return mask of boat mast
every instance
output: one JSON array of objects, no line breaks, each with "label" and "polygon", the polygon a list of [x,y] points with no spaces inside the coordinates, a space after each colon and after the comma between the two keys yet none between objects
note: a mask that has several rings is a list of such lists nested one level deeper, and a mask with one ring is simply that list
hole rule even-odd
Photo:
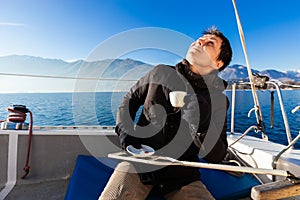
[{"label": "boat mast", "polygon": [[250,65],[246,48],[246,44],[244,35],[241,23],[238,12],[236,4],[236,0],[232,0],[232,1],[234,7],[237,24],[240,38],[242,45],[247,67],[248,75],[251,87],[252,94],[254,102],[254,106],[256,118],[259,130],[260,131],[261,131],[263,139],[269,140],[268,139],[265,133],[265,126],[263,120],[259,102],[256,90],[254,83],[254,81]]}]

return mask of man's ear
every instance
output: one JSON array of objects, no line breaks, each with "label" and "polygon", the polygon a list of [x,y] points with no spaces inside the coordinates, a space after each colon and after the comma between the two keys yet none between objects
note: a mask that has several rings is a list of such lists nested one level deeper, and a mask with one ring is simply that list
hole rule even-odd
[{"label": "man's ear", "polygon": [[216,62],[216,66],[218,70],[219,69],[224,65],[223,61],[219,60]]}]

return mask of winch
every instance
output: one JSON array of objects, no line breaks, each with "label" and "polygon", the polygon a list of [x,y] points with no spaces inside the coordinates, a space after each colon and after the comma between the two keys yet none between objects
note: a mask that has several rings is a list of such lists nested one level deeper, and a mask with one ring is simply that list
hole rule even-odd
[{"label": "winch", "polygon": [[[23,169],[25,173],[21,178],[24,179],[28,174],[30,169],[29,162],[30,153],[31,147],[32,131],[33,127],[33,116],[31,111],[24,105],[13,105],[9,107],[8,106],[7,110],[9,113],[6,120],[1,121],[1,129],[4,130],[29,130],[28,145],[26,157],[26,161],[25,165]],[[27,117],[26,113],[30,113],[30,122],[29,124],[25,122]]]},{"label": "winch", "polygon": [[28,108],[26,106],[22,105],[12,105],[7,108],[7,110],[9,113],[6,120],[4,120],[1,122],[1,126],[0,128],[3,130],[28,130],[29,128],[29,123],[26,123],[26,117],[27,117],[26,113],[30,112]]}]

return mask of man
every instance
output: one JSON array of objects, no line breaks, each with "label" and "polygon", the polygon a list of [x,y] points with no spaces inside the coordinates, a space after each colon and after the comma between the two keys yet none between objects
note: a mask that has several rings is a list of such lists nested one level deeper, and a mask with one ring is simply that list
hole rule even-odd
[{"label": "man", "polygon": [[[226,138],[226,118],[229,101],[223,93],[227,83],[218,77],[218,72],[223,70],[231,62],[232,52],[229,41],[220,31],[213,27],[203,32],[203,36],[191,44],[186,55],[186,59],[174,66],[159,65],[155,67],[137,82],[125,96],[119,108],[117,117],[116,132],[119,136],[122,148],[126,149],[130,145],[138,149],[143,145],[147,145],[155,149],[155,155],[167,156],[181,160],[199,162],[199,156],[209,162],[216,163],[220,162],[226,154],[228,145]],[[199,169],[190,167],[178,166],[170,166],[162,167],[143,165],[136,163],[121,162],[115,170],[99,199],[145,199],[152,189],[158,191],[167,199],[173,200],[192,199],[213,199],[213,197],[202,183],[200,179]],[[175,108],[171,105],[169,95],[170,91],[183,91],[188,92],[184,100],[185,104],[182,108]],[[142,105],[142,112],[135,127],[134,120],[138,111]]]}]

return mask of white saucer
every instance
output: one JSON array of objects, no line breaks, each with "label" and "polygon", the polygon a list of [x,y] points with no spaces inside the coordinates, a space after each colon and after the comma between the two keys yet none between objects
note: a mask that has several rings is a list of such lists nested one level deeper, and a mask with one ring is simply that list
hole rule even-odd
[{"label": "white saucer", "polygon": [[139,149],[134,148],[132,145],[128,145],[126,149],[128,153],[129,153],[134,156],[139,157],[145,157],[153,155],[155,152],[155,151],[152,147],[145,145],[141,145],[141,148]]}]

